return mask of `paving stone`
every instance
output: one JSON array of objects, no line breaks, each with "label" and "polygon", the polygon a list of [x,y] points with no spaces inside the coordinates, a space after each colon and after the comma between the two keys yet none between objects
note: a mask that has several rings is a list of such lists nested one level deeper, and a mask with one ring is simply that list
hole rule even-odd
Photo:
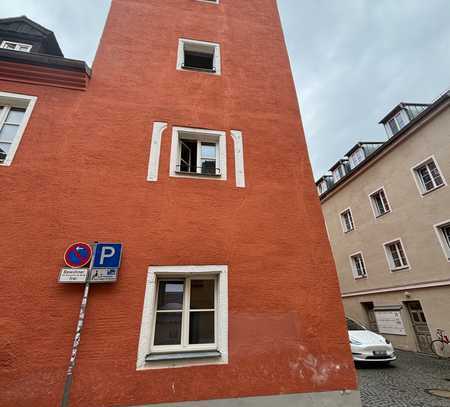
[{"label": "paving stone", "polygon": [[450,390],[450,360],[438,359],[432,356],[410,352],[397,351],[398,360],[388,366],[367,364],[357,365],[363,407],[450,407],[450,400],[433,396],[425,392],[426,389],[443,389]]}]

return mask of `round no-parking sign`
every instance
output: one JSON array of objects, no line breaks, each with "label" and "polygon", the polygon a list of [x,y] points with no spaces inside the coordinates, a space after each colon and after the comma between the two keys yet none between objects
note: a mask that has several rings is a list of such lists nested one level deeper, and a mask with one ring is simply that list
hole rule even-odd
[{"label": "round no-parking sign", "polygon": [[92,249],[90,245],[86,243],[82,242],[78,242],[69,246],[66,251],[64,255],[64,260],[67,266],[74,268],[81,268],[89,263],[92,257]]}]

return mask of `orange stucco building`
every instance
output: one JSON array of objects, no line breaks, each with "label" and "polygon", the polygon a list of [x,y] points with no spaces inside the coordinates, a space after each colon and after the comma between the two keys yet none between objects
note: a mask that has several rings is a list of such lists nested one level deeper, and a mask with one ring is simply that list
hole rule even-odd
[{"label": "orange stucco building", "polygon": [[71,242],[115,241],[125,246],[118,283],[92,286],[70,394],[71,407],[164,405],[185,406],[359,406],[359,398],[335,269],[312,176],[295,91],[275,0],[252,0],[244,2],[229,0],[114,0],[92,71],[82,62],[65,59],[50,32],[25,18],[0,20],[0,94],[1,202],[2,232],[0,261],[2,302],[0,348],[0,407],[59,406],[83,289],[83,284],[58,284],[57,279],[65,249]]}]

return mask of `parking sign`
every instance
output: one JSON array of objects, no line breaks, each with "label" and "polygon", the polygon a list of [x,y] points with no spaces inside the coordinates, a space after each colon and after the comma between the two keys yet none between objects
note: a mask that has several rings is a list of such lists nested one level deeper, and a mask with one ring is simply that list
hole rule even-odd
[{"label": "parking sign", "polygon": [[95,252],[94,257],[92,268],[97,269],[108,268],[119,268],[121,259],[122,249],[122,244],[118,243],[97,243],[95,248]]}]

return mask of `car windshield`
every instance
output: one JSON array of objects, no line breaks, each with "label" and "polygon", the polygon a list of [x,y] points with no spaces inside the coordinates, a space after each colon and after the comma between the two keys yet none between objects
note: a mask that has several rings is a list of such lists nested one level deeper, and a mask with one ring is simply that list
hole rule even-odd
[{"label": "car windshield", "polygon": [[347,329],[350,331],[355,331],[366,330],[363,326],[352,320],[348,318],[346,318],[347,322]]}]

